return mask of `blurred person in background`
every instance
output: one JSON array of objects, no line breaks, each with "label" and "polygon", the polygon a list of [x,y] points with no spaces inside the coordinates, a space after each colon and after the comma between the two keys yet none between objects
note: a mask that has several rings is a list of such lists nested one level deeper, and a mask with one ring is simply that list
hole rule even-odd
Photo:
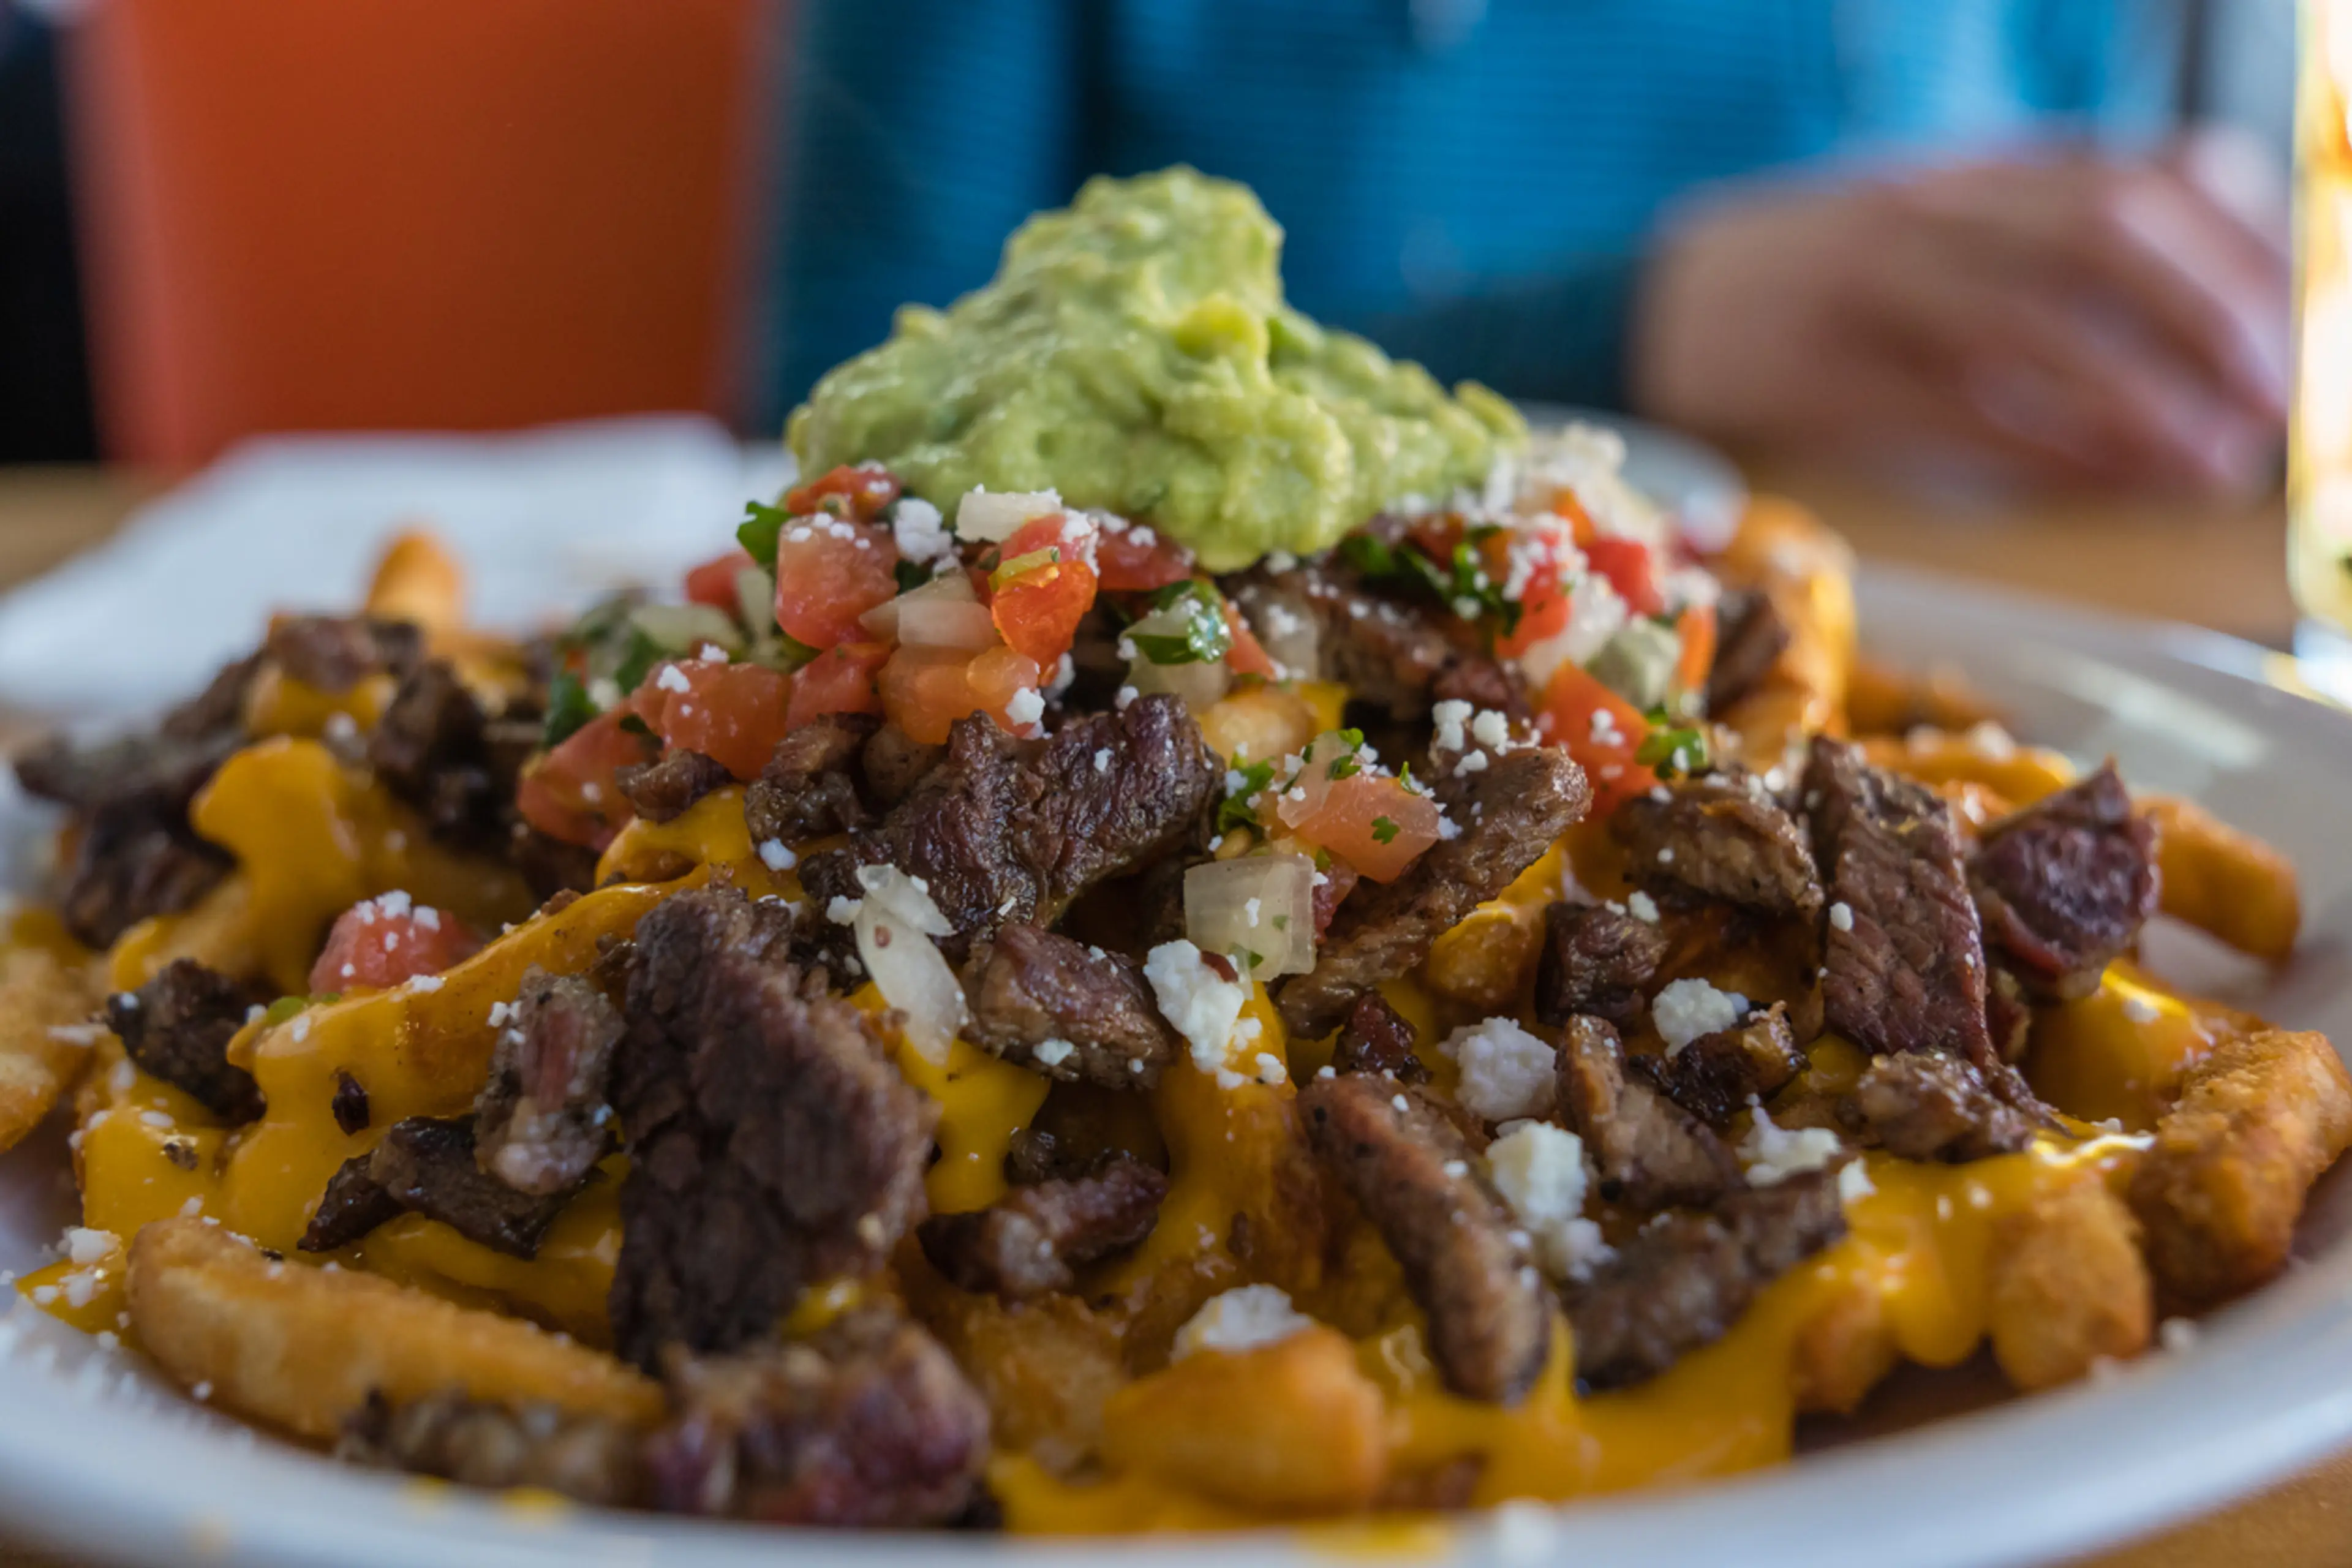
[{"label": "blurred person in background", "polygon": [[94,454],[94,435],[66,167],[54,31],[15,0],[0,0],[0,463],[86,459]]},{"label": "blurred person in background", "polygon": [[[2285,148],[2293,23],[2288,0],[801,0],[772,380],[782,412],[831,364],[882,339],[900,301],[942,305],[991,276],[1003,236],[1033,210],[1064,204],[1085,177],[1184,163],[1251,184],[1288,233],[1284,270],[1294,302],[1452,379],[1473,376],[1510,395],[1630,410],[1720,438],[1785,450],[1930,459],[2037,481],[2235,491],[2273,476],[2289,383]],[[2219,99],[2234,100],[2266,136],[2211,121]]]}]

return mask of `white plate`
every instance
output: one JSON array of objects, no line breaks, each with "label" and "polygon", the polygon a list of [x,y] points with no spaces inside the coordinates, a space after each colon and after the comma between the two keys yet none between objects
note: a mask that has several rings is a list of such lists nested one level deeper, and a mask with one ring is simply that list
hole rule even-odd
[{"label": "white plate", "polygon": [[[1456,1540],[1461,1560],[1948,1567],[2053,1559],[2157,1527],[2273,1479],[2352,1439],[2352,1182],[2324,1183],[2302,1239],[2305,1261],[2267,1289],[2209,1320],[2194,1349],[2144,1358],[2110,1382],[2021,1400],[1723,1483],[1618,1497],[1465,1526]],[[493,1499],[337,1468],[265,1439],[230,1434],[205,1414],[121,1380],[118,1362],[82,1371],[89,1343],[26,1310],[0,1323],[20,1333],[0,1367],[0,1509],[15,1526],[82,1552],[131,1561],[182,1562],[205,1552],[253,1564],[662,1564],[664,1568],[844,1560],[914,1564],[1009,1554],[1104,1561],[1106,1547],[936,1536],[841,1537],[584,1513],[523,1512]],[[1871,571],[1863,580],[1864,617],[1873,649],[1905,662],[1956,661],[2011,712],[2021,732],[2089,758],[2112,752],[2140,784],[2190,791],[2289,852],[2304,876],[2308,916],[2304,956],[2258,993],[2273,1016],[2352,1042],[2352,837],[2344,833],[2344,780],[2352,779],[2352,719],[2267,682],[2293,672],[2281,659],[2217,636],[2097,616],[1916,575]],[[0,1264],[25,1267],[68,1216],[54,1142],[0,1160]],[[1329,1555],[1268,1532],[1214,1542],[1165,1537],[1119,1546],[1118,1562],[1314,1563]],[[2257,978],[2175,932],[2150,941],[2159,965],[2200,967],[2241,986]]]}]

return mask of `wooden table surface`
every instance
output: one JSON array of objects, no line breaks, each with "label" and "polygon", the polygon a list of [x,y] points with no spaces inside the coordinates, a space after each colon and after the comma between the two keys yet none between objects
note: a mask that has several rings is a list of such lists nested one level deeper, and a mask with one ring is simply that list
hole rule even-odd
[{"label": "wooden table surface", "polygon": [[[1808,503],[1853,540],[1864,559],[1933,569],[2118,610],[2199,624],[2274,646],[2284,646],[2294,616],[2285,586],[2283,509],[2275,497],[2226,506],[2087,499],[1927,497],[1842,472],[1760,462],[1748,465],[1754,484]],[[2081,1568],[2184,1568],[2216,1563],[2277,1568],[2346,1568],[2352,1563],[2352,1454],[2220,1513],[2085,1563]],[[152,479],[105,469],[0,469],[0,588],[47,569],[110,533],[137,502],[162,488]],[[0,1536],[0,1562],[45,1562],[11,1548]]]}]

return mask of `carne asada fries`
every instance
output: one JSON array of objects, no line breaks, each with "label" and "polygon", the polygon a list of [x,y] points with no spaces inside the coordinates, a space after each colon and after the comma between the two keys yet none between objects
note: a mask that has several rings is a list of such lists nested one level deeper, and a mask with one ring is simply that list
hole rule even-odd
[{"label": "carne asada fries", "polygon": [[2171,992],[2137,964],[2141,929],[2160,909],[2266,960],[2294,948],[2296,884],[2278,855],[2193,806],[2014,742],[1947,675],[1921,688],[1857,666],[1850,552],[1801,508],[1762,498],[1724,554],[1702,560],[1622,478],[1612,440],[1585,429],[1530,437],[1491,394],[1453,393],[1281,301],[1273,226],[1241,190],[1178,171],[1096,185],[1012,241],[1003,279],[829,376],[792,426],[804,477],[669,596],[624,595],[524,643],[467,626],[457,565],[423,535],[394,545],[358,615],[295,614],[148,733],[21,757],[23,784],[65,810],[53,887],[0,943],[0,1143],[67,1102],[83,1223],[21,1290],[77,1327],[120,1335],[201,1399],[356,1462],[614,1505],[824,1526],[1128,1531],[1415,1514],[1693,1480],[1784,1460],[1799,1413],[1854,1413],[1900,1363],[1952,1367],[1984,1348],[2020,1391],[2062,1384],[2148,1347],[2161,1314],[2257,1287],[2281,1268],[2308,1188],[2352,1142],[2352,1080],[2327,1042]]}]

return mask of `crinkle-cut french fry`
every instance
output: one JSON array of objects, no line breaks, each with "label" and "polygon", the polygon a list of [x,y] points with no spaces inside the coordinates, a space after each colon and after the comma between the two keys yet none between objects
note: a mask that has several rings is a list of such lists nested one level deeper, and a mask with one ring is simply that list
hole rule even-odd
[{"label": "crinkle-cut french fry", "polygon": [[382,618],[412,621],[432,635],[453,633],[462,627],[465,587],[463,567],[434,534],[423,530],[410,530],[393,539],[381,557],[365,598],[366,613]]},{"label": "crinkle-cut french fry", "polygon": [[87,1067],[99,1029],[89,1024],[98,997],[87,966],[43,948],[14,947],[0,951],[0,1151],[12,1146],[40,1122]]},{"label": "crinkle-cut french fry", "polygon": [[2071,1180],[2037,1192],[2025,1208],[1999,1221],[1990,1252],[1988,1323],[1994,1356],[2011,1383],[2024,1391],[2049,1387],[2082,1377],[2102,1358],[2120,1359],[2137,1354],[2149,1342],[2153,1320],[2152,1289],[2132,1213],[2098,1172],[2085,1168]]},{"label": "crinkle-cut french fry", "polygon": [[2187,1073],[2178,1102],[2163,1116],[2130,1190],[2130,1205],[2144,1228],[2147,1259],[2164,1289],[2191,1302],[2210,1301],[2259,1285],[2284,1266],[2309,1186],[2352,1142],[2352,1079],[2325,1037],[2316,1033],[2267,1030],[2224,1041]]},{"label": "crinkle-cut french fry", "polygon": [[1762,590],[1790,632],[1789,644],[1759,686],[1717,718],[1738,734],[1741,759],[1761,769],[1780,764],[1812,732],[1843,733],[1847,685],[1854,656],[1856,625],[1851,547],[1809,511],[1786,499],[1759,496],[1752,500],[1733,542],[1715,565],[1726,583]]},{"label": "crinkle-cut french fry", "polygon": [[1353,1343],[1334,1330],[1318,1324],[1274,1343],[1239,1352],[1202,1350],[1114,1394],[1104,1412],[1103,1455],[1113,1470],[1150,1474],[1226,1502],[1282,1512],[1339,1511],[1365,1507],[1379,1491],[1388,1466],[1381,1391],[1358,1367]]},{"label": "crinkle-cut french fry", "polygon": [[2141,796],[2137,805],[2158,827],[2162,910],[2250,955],[2282,963],[2294,950],[2300,929],[2300,892],[2295,868],[2283,854],[2259,838],[2223,823],[2196,803],[2179,797],[2156,795]]},{"label": "crinkle-cut french fry", "polygon": [[568,1411],[646,1425],[658,1418],[664,1403],[657,1384],[617,1360],[523,1321],[457,1304],[373,1276],[268,1258],[251,1244],[198,1218],[174,1218],[144,1226],[131,1248],[128,1285],[133,1325],[149,1354],[184,1387],[201,1388],[214,1404],[311,1440],[329,1441],[375,1389],[398,1405],[455,1387],[476,1399],[550,1404]]}]

